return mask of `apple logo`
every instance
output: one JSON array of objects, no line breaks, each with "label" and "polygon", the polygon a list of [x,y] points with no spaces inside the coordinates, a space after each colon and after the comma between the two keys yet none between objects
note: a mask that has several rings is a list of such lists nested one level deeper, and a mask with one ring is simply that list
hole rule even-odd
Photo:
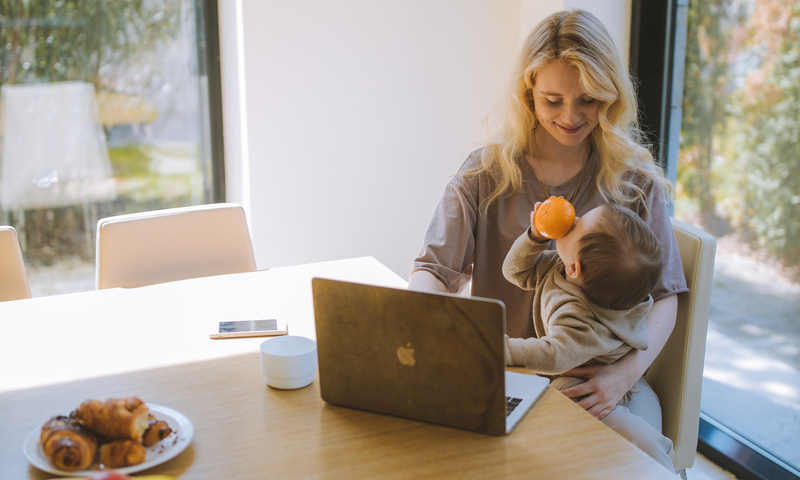
[{"label": "apple logo", "polygon": [[415,366],[416,361],[414,355],[415,357],[415,350],[411,346],[410,342],[403,346],[398,347],[396,353],[398,360],[402,365],[411,366]]}]

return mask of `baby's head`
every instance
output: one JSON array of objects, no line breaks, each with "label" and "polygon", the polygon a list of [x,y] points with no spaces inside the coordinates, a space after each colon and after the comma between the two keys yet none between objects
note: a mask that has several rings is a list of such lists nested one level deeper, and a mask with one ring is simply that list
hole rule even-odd
[{"label": "baby's head", "polygon": [[660,278],[663,266],[661,245],[658,239],[640,217],[627,208],[612,204],[604,204],[592,210],[576,221],[573,230],[556,242],[556,247],[567,269],[567,274],[577,281],[589,299],[601,307],[617,310],[626,310],[645,300]]}]

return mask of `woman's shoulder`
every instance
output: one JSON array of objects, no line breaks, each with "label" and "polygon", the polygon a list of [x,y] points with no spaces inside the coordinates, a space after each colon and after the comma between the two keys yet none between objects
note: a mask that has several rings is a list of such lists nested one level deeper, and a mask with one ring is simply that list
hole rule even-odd
[{"label": "woman's shoulder", "polygon": [[468,185],[477,185],[486,178],[487,173],[483,156],[485,147],[481,147],[470,152],[457,171],[452,180],[453,183]]},{"label": "woman's shoulder", "polygon": [[482,164],[483,160],[483,153],[486,147],[481,147],[476,149],[469,153],[467,157],[462,164],[458,171],[459,175],[474,173],[478,173]]}]

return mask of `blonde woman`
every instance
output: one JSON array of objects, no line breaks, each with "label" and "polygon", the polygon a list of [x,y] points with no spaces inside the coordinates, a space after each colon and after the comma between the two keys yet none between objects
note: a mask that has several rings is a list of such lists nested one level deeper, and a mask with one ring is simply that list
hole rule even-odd
[{"label": "blonde woman", "polygon": [[[608,201],[626,206],[642,217],[661,242],[665,265],[661,278],[651,293],[655,303],[647,318],[648,350],[635,350],[609,365],[573,369],[564,375],[583,378],[587,381],[562,392],[671,469],[672,443],[661,434],[661,414],[658,399],[642,376],[664,346],[675,324],[677,305],[676,294],[687,290],[666,204],[672,189],[642,138],[633,84],[605,27],[592,14],[581,10],[557,12],[543,21],[531,32],[522,50],[503,117],[490,124],[489,140],[484,148],[472,153],[447,187],[428,228],[419,257],[414,261],[409,289],[458,292],[471,288],[471,295],[500,299],[507,307],[507,334],[515,338],[535,337],[532,321],[533,294],[505,281],[502,271],[503,259],[516,238],[528,228],[533,204],[559,195],[572,202],[579,216]],[[628,391],[639,388],[626,408],[613,408]]]}]

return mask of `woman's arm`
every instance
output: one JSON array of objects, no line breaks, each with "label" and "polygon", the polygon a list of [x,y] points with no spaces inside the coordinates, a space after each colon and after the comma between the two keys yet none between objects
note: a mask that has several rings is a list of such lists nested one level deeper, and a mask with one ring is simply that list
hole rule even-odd
[{"label": "woman's arm", "polygon": [[668,339],[675,325],[677,312],[677,295],[670,295],[655,302],[651,311],[646,320],[649,341],[647,350],[634,350],[612,364],[578,368],[562,373],[566,376],[585,378],[586,382],[561,391],[569,397],[576,398],[586,395],[586,397],[578,401],[579,405],[600,419],[604,418],[643,375],[661,351]]},{"label": "woman's arm", "polygon": [[412,273],[408,286],[408,290],[425,291],[430,291],[447,293],[448,290],[444,283],[439,280],[434,274],[426,270],[418,270]]}]

